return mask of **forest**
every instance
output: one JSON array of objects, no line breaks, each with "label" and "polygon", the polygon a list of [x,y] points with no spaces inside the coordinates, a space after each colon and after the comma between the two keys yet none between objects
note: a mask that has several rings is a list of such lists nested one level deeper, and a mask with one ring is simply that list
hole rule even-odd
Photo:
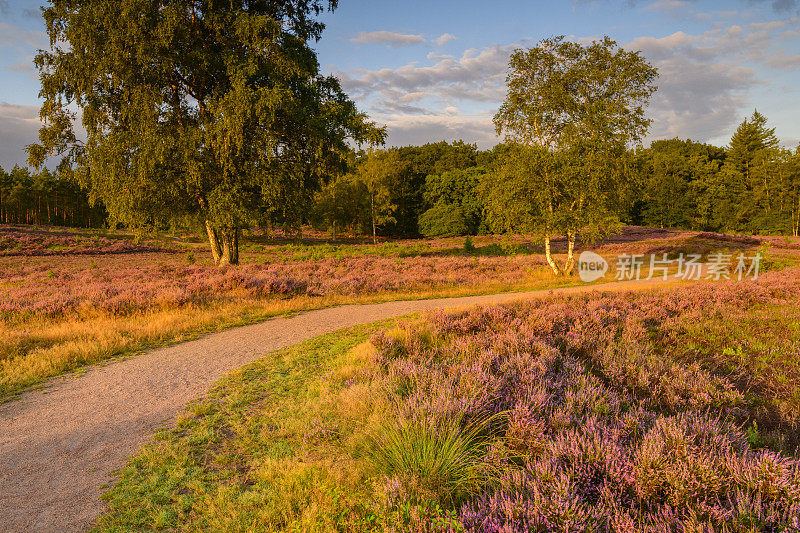
[{"label": "forest", "polygon": [[85,191],[72,181],[61,177],[58,172],[52,172],[45,168],[38,172],[25,167],[15,166],[7,172],[0,168],[0,223],[8,224],[50,225],[72,227],[99,227],[106,223],[107,216],[102,204],[91,205]]},{"label": "forest", "polygon": [[[724,148],[685,139],[655,140],[650,146],[630,150],[622,156],[627,166],[625,179],[617,180],[615,213],[621,223],[668,228],[735,233],[798,235],[800,204],[800,152],[780,148],[774,129],[769,127],[764,116],[757,111],[739,125],[729,144]],[[378,220],[379,234],[445,236],[504,232],[504,228],[487,208],[497,190],[498,176],[513,147],[504,142],[485,152],[463,142],[441,143],[395,148],[361,156],[354,172],[328,182],[317,194],[310,220],[319,228],[336,231],[342,228],[355,232],[369,232],[372,215]],[[386,169],[376,179],[368,168],[381,160]],[[370,211],[371,197],[377,207]]]},{"label": "forest", "polygon": [[[769,128],[766,117],[756,111],[741,123],[726,147],[681,139],[659,140],[624,153],[627,166],[626,180],[619,180],[614,209],[620,223],[668,228],[735,233],[772,234],[798,236],[800,217],[800,151],[780,148],[774,128]],[[505,230],[487,211],[496,178],[512,147],[503,142],[488,150],[479,150],[475,144],[441,142],[360,152],[351,156],[350,171],[328,179],[311,196],[253,222],[261,226],[279,225],[297,232],[305,223],[331,233],[334,238],[340,234],[373,234],[387,236],[450,236],[498,233]],[[92,207],[86,193],[68,178],[45,169],[38,173],[16,166],[7,173],[0,168],[0,220],[5,223],[96,227],[109,222],[101,201]]]}]

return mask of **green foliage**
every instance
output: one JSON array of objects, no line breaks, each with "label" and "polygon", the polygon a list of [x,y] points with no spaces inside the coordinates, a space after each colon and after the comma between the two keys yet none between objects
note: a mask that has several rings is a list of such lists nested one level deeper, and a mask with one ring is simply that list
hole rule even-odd
[{"label": "green foliage", "polygon": [[46,168],[34,173],[26,167],[14,166],[9,173],[0,168],[0,223],[15,224],[56,225],[78,227],[97,227],[104,224],[106,216],[105,210],[102,205],[91,206],[86,193],[69,179],[69,173],[59,172],[52,172]]},{"label": "green foliage", "polygon": [[418,233],[417,221],[420,215],[433,204],[427,203],[424,197],[426,178],[431,175],[440,175],[449,171],[467,169],[476,166],[479,153],[475,145],[459,141],[448,143],[443,141],[436,143],[427,143],[421,146],[409,146],[397,148],[397,156],[402,166],[401,171],[393,173],[389,183],[392,204],[397,206],[394,215],[398,222],[386,228],[387,232],[397,235],[413,235]]},{"label": "green foliage", "polygon": [[[443,142],[375,151],[372,155],[364,153],[356,160],[350,174],[333,178],[314,199],[314,209],[309,219],[316,227],[338,232],[340,228],[357,233],[372,233],[370,195],[366,187],[369,182],[377,186],[379,211],[383,211],[386,218],[376,224],[376,234],[418,235],[418,219],[423,212],[437,203],[439,196],[434,190],[437,186],[458,197],[458,202],[467,214],[472,233],[480,227],[481,200],[472,191],[483,171],[475,166],[480,153],[475,146],[457,141],[452,143]],[[430,180],[431,187],[425,183]]]},{"label": "green foliage", "polygon": [[541,40],[535,48],[515,50],[510,59],[507,81],[508,93],[494,120],[498,133],[505,133],[508,140],[525,144],[553,148],[561,148],[590,141],[594,150],[606,143],[623,144],[638,141],[646,132],[650,122],[645,116],[643,108],[656,88],[652,85],[658,73],[643,57],[640,52],[624,50],[608,37],[585,46],[560,37]]},{"label": "green foliage", "polygon": [[419,219],[419,230],[421,234],[427,237],[444,237],[465,235],[470,231],[468,226],[467,219],[461,206],[454,204],[439,203],[422,214]]},{"label": "green foliage", "polygon": [[731,139],[728,151],[728,160],[740,174],[747,175],[752,168],[755,160],[764,150],[775,150],[778,146],[778,140],[775,134],[775,128],[767,128],[767,118],[755,109],[753,114],[749,119],[745,119],[738,127]]},{"label": "green foliage", "polygon": [[638,150],[634,158],[643,192],[640,197],[628,202],[628,221],[646,225],[725,232],[797,235],[800,221],[800,154],[778,148],[773,128],[767,127],[766,118],[755,110],[752,117],[744,120],[733,136],[727,150],[709,145],[676,139],[653,142],[649,149]]},{"label": "green foliage", "polygon": [[744,430],[747,437],[748,443],[752,448],[757,448],[762,446],[762,437],[760,434],[757,421],[753,421],[752,425]]},{"label": "green foliage", "polygon": [[[326,7],[336,8],[336,0],[295,3],[287,0],[269,3],[238,0],[225,3],[176,2],[163,4],[140,0],[74,2],[70,0],[53,0],[43,11],[52,49],[38,53],[35,62],[41,74],[43,103],[40,143],[29,147],[30,161],[40,165],[48,155],[64,154],[63,168],[71,167],[78,182],[89,189],[91,199],[104,201],[113,222],[122,222],[131,227],[151,227],[190,220],[204,221],[216,262],[237,262],[239,229],[272,216],[291,226],[300,223],[321,177],[346,170],[350,138],[357,143],[382,143],[383,131],[371,124],[342,91],[336,78],[321,75],[311,43],[320,38],[324,25],[317,20]],[[89,138],[85,143],[74,137],[69,105],[78,105]]]},{"label": "green foliage", "polygon": [[396,222],[392,214],[397,207],[391,200],[391,182],[394,176],[403,172],[403,166],[396,150],[392,149],[383,151],[370,150],[362,159],[358,165],[355,179],[367,190],[369,216],[374,244],[377,238],[377,227],[385,224]]},{"label": "green foliage", "polygon": [[351,174],[334,178],[316,194],[313,208],[310,214],[310,219],[316,227],[329,229],[334,237],[341,231],[348,229],[353,232],[368,233],[370,224],[370,192],[366,185]]},{"label": "green foliage", "polygon": [[[464,232],[454,234],[462,234],[468,232],[475,235],[481,227],[483,204],[479,190],[480,182],[485,179],[486,169],[482,167],[471,167],[466,169],[460,169],[448,171],[441,174],[431,174],[426,177],[424,196],[425,203],[432,207],[442,204],[458,207],[463,216],[467,228]],[[428,235],[421,226],[419,231],[424,235]],[[422,224],[422,216],[419,223]]]},{"label": "green foliage", "polygon": [[720,218],[726,209],[722,190],[718,181],[720,169],[726,155],[722,150],[709,145],[676,139],[653,142],[648,149],[640,151],[638,155],[644,166],[643,173],[642,217],[640,222],[646,225],[690,229],[716,230],[720,228]]},{"label": "green foliage", "polygon": [[[506,97],[494,119],[497,132],[516,145],[497,165],[496,179],[485,188],[488,215],[494,228],[506,231],[534,230],[544,235],[547,259],[555,273],[571,273],[574,265],[572,252],[577,232],[581,230],[583,238],[592,240],[613,228],[625,183],[631,174],[628,147],[639,142],[651,122],[645,118],[644,109],[655,89],[653,82],[658,72],[639,53],[624,50],[608,37],[585,46],[557,37],[541,40],[535,48],[516,50],[510,58]],[[550,254],[550,237],[566,233],[569,242],[568,258],[563,270],[556,265]]]},{"label": "green foliage", "polygon": [[471,236],[467,235],[464,242],[464,251],[467,253],[472,253],[475,251],[475,247],[472,240]]}]

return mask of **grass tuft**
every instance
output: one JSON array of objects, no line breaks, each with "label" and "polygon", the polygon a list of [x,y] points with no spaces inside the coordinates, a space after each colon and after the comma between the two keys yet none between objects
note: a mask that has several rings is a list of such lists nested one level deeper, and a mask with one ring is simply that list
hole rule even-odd
[{"label": "grass tuft", "polygon": [[451,506],[478,492],[491,477],[484,458],[492,441],[490,436],[488,419],[465,424],[459,419],[452,419],[438,424],[429,420],[400,420],[383,427],[380,435],[372,437],[367,456],[374,468],[388,480],[388,491],[391,501],[398,502],[407,501],[414,503],[435,502]]}]

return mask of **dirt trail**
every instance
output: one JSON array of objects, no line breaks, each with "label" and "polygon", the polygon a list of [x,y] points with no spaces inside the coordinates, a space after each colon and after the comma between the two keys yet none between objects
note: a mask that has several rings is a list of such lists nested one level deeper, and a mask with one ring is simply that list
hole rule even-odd
[{"label": "dirt trail", "polygon": [[[93,366],[83,376],[55,378],[45,391],[28,391],[18,400],[0,406],[0,532],[62,532],[87,530],[103,510],[101,486],[114,482],[112,471],[120,468],[157,429],[171,423],[187,403],[202,396],[223,375],[272,351],[323,334],[350,326],[432,309],[498,303],[548,295],[549,291],[344,306],[323,309],[228,330],[185,343],[150,351],[132,358],[103,366]],[[633,281],[558,289],[556,293],[580,293],[594,290],[611,291],[652,288],[666,282]]]}]

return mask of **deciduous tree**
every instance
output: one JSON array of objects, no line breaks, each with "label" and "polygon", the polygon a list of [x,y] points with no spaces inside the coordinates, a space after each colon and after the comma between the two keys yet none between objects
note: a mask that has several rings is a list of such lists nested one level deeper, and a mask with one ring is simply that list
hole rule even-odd
[{"label": "deciduous tree", "polygon": [[391,195],[390,184],[394,175],[403,172],[403,168],[397,149],[375,151],[377,150],[369,150],[358,165],[356,179],[365,185],[368,194],[370,215],[373,243],[377,243],[377,226],[396,221],[392,214],[398,206],[391,202]]},{"label": "deciduous tree", "polygon": [[[534,208],[527,221],[511,216],[500,217],[510,225],[533,226],[543,234],[548,263],[556,274],[571,273],[574,266],[573,249],[578,230],[587,239],[604,232],[615,215],[613,196],[622,189],[618,184],[627,174],[628,147],[639,142],[650,126],[644,110],[653,92],[657,71],[638,52],[622,49],[608,37],[585,45],[556,37],[543,40],[534,48],[517,50],[511,55],[507,79],[508,93],[494,120],[498,134],[504,134],[507,141],[521,145],[513,160],[500,172],[495,194],[507,197],[509,184],[517,183],[519,191],[530,191],[532,198],[517,198],[523,207],[515,207],[509,202],[491,204],[501,208],[505,204],[509,212],[522,213]],[[563,268],[556,264],[550,252],[551,237],[559,233],[566,234],[568,243],[568,256]]]},{"label": "deciduous tree", "polygon": [[[160,227],[176,219],[193,219],[205,226],[215,263],[237,263],[239,229],[264,219],[273,210],[283,210],[288,220],[310,205],[310,199],[322,176],[345,171],[349,138],[358,143],[382,143],[383,133],[358,112],[334,77],[321,75],[312,42],[319,39],[325,26],[317,19],[325,8],[334,9],[338,1],[306,0],[52,0],[43,11],[51,48],[38,54],[35,60],[42,81],[41,142],[28,148],[31,162],[41,164],[48,155],[60,154],[80,184],[88,188],[92,199],[102,199],[112,220],[136,228]],[[74,109],[78,107],[87,136],[84,143],[73,133]]]}]

